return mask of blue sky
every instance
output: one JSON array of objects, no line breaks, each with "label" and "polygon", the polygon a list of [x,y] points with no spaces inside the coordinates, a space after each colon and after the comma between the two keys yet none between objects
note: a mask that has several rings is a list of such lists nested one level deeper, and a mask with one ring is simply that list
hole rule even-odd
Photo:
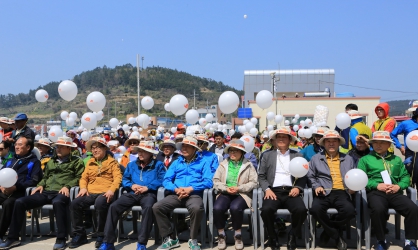
[{"label": "blue sky", "polygon": [[353,0],[271,1],[138,1],[0,1],[0,86],[2,94],[24,92],[49,82],[70,79],[76,74],[105,65],[112,67],[129,63],[136,65],[136,53],[145,57],[144,66],[159,66],[181,70],[199,76],[211,78],[242,90],[243,70],[276,69],[279,62],[282,69],[301,69],[334,68],[336,73],[335,82],[345,84],[416,93],[405,93],[387,92],[336,85],[336,92],[352,92],[359,96],[381,96],[383,101],[403,99],[418,99],[418,1]]}]

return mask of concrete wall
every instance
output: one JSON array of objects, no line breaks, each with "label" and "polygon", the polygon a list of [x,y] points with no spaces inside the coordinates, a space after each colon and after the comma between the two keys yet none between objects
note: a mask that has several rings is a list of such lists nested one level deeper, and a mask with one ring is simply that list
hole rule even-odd
[{"label": "concrete wall", "polygon": [[293,98],[277,99],[277,113],[275,107],[276,99],[268,109],[263,110],[259,108],[255,101],[249,101],[249,107],[252,108],[254,117],[259,118],[259,127],[260,131],[264,130],[267,125],[276,125],[275,121],[267,121],[266,116],[267,112],[271,112],[282,115],[291,119],[295,114],[299,114],[302,117],[308,116],[313,117],[316,106],[320,105],[328,107],[329,111],[327,125],[331,128],[335,128],[335,119],[336,115],[342,112],[345,112],[345,106],[350,103],[356,104],[359,108],[359,112],[366,117],[367,126],[371,127],[374,121],[378,119],[374,111],[375,107],[380,103],[380,97],[364,97],[342,98]]}]

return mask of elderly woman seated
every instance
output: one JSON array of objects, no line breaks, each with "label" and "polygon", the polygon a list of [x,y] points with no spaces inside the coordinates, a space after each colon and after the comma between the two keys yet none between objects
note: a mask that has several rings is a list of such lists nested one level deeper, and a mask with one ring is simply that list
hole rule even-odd
[{"label": "elderly woman seated", "polygon": [[214,189],[218,191],[218,194],[214,203],[213,212],[215,225],[218,230],[218,248],[222,250],[226,248],[226,238],[224,230],[225,222],[225,213],[229,208],[231,216],[232,224],[235,233],[235,249],[239,250],[244,248],[241,236],[241,229],[243,221],[243,213],[244,209],[251,207],[252,194],[252,190],[257,187],[258,180],[257,173],[251,162],[244,158],[246,152],[243,141],[237,139],[231,141],[229,145],[224,150],[226,154],[229,154],[229,158],[220,163],[213,178]]}]

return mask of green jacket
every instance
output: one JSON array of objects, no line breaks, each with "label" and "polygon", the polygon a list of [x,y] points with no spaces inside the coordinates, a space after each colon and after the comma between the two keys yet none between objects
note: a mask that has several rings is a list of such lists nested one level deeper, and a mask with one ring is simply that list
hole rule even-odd
[{"label": "green jacket", "polygon": [[392,153],[388,153],[384,158],[384,161],[376,152],[372,151],[369,155],[363,156],[360,160],[357,167],[362,170],[367,174],[368,178],[368,183],[366,187],[367,190],[376,190],[379,183],[383,183],[383,180],[381,174],[382,171],[386,170],[384,163],[385,161],[392,181],[392,184],[396,184],[400,186],[400,192],[408,187],[410,182],[410,177],[405,167],[401,158],[397,156]]},{"label": "green jacket", "polygon": [[38,186],[43,186],[44,190],[49,191],[57,191],[61,190],[64,186],[70,189],[71,187],[78,186],[81,176],[84,170],[84,166],[83,161],[80,157],[72,156],[70,155],[68,159],[63,161],[65,162],[59,163],[55,155],[46,165],[43,178],[38,184]]}]

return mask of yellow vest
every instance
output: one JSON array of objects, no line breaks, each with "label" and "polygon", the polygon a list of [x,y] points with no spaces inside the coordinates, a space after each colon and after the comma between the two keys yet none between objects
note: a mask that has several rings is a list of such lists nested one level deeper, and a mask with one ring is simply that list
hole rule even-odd
[{"label": "yellow vest", "polygon": [[[372,138],[372,132],[370,128],[366,126],[364,122],[359,122],[350,127],[356,129],[359,135],[361,134],[365,134],[369,136],[369,138]],[[350,136],[349,137],[349,149],[347,150],[351,150],[353,147]]]},{"label": "yellow vest", "polygon": [[331,159],[331,158],[327,153],[326,156],[327,163],[329,167],[333,185],[332,187],[333,191],[334,189],[339,190],[344,190],[344,187],[340,169],[340,162],[339,155]]}]

